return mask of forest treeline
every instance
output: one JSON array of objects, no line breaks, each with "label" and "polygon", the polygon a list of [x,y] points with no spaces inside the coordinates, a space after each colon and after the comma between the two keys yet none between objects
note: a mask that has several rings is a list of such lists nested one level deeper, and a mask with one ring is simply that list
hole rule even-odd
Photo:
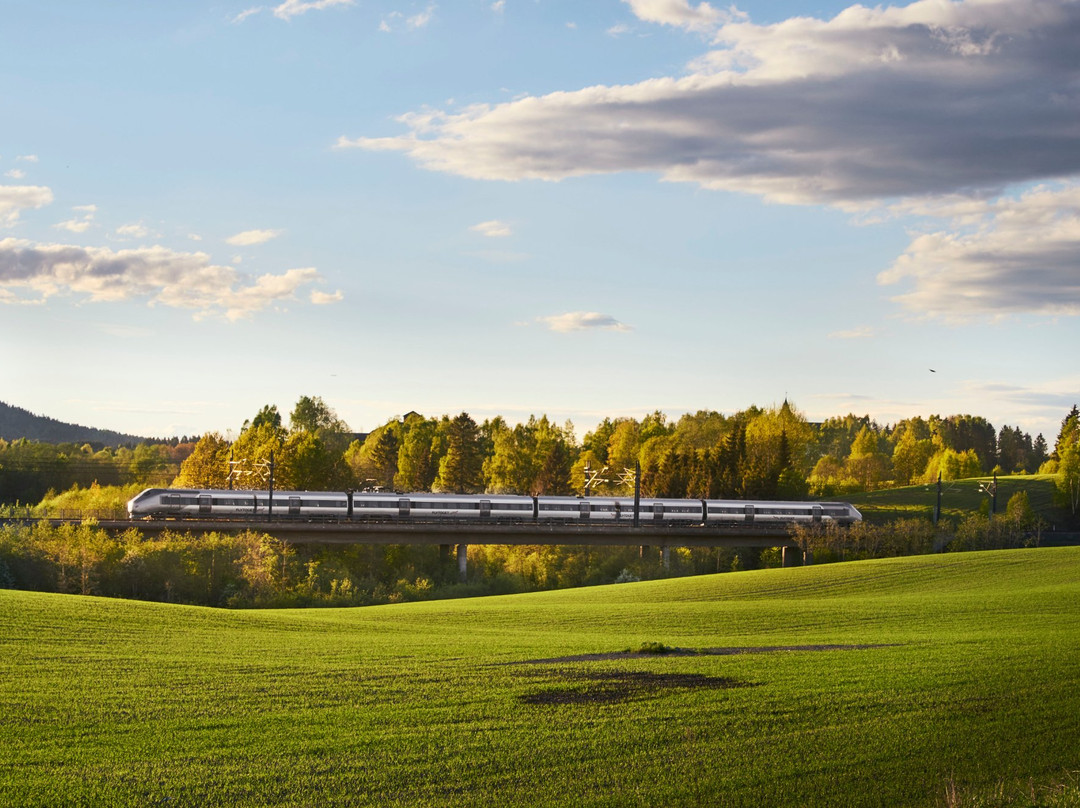
[{"label": "forest treeline", "polygon": [[500,416],[477,423],[468,413],[434,418],[415,413],[391,419],[360,439],[321,398],[303,396],[285,421],[275,405],[267,405],[243,424],[233,440],[212,432],[193,442],[95,450],[90,446],[0,440],[0,502],[36,503],[51,492],[94,484],[254,489],[273,485],[280,490],[379,490],[552,495],[585,493],[604,494],[632,494],[634,469],[640,467],[641,495],[661,497],[787,499],[832,498],[894,486],[997,474],[1028,473],[1058,474],[1063,503],[1075,513],[1080,503],[1080,412],[1075,406],[1066,415],[1053,445],[1009,425],[997,429],[983,417],[968,415],[913,417],[888,426],[853,414],[813,423],[787,402],[771,408],[752,407],[729,416],[705,410],[672,421],[659,411],[641,418],[607,418],[578,442],[572,423],[558,425],[542,415],[512,426]]},{"label": "forest treeline", "polygon": [[[254,531],[237,534],[168,532],[150,539],[135,527],[114,536],[89,521],[61,526],[11,523],[0,526],[0,587],[225,607],[356,606],[438,598],[500,594],[779,566],[782,562],[780,549],[671,548],[666,566],[657,548],[544,545],[528,546],[468,546],[469,582],[458,581],[456,561],[443,555],[437,546],[383,545],[330,546],[294,545]],[[1031,512],[1025,492],[1011,498],[1005,515],[991,521],[976,512],[955,525],[944,522],[935,527],[928,519],[903,519],[880,525],[863,522],[844,530],[832,525],[796,528],[792,538],[819,563],[935,552],[1031,546],[1040,543],[1039,521]]]},{"label": "forest treeline", "polygon": [[[434,419],[415,413],[391,419],[360,440],[321,398],[302,397],[285,422],[276,406],[265,406],[230,440],[215,432],[191,442],[105,449],[19,440],[0,443],[0,485],[6,502],[40,503],[38,511],[116,511],[143,486],[266,488],[272,472],[277,489],[438,491],[543,494],[583,494],[588,474],[592,494],[631,494],[634,467],[639,466],[642,495],[681,497],[826,498],[897,485],[1002,472],[1056,474],[1061,501],[1075,512],[1080,501],[1080,410],[1067,413],[1053,447],[1013,427],[995,428],[977,416],[913,418],[886,427],[854,414],[813,424],[788,403],[768,409],[753,408],[728,416],[706,410],[671,421],[658,411],[641,419],[606,419],[578,442],[572,424],[557,425],[544,416],[511,426],[500,417],[478,423],[466,413]],[[134,527],[121,535],[109,535],[89,520],[80,525],[7,524],[0,528],[0,586],[222,606],[360,605],[439,597],[513,592],[780,565],[779,549],[674,548],[665,567],[656,548],[545,546],[468,548],[469,583],[458,582],[456,565],[435,547],[382,546],[296,547],[255,531],[238,535],[169,533],[151,540]],[[996,519],[975,512],[955,523],[903,518],[884,524],[861,523],[844,530],[829,526],[794,528],[793,539],[818,562],[955,550],[1038,545],[1045,523],[1032,511],[1025,492],[1018,492]]]}]

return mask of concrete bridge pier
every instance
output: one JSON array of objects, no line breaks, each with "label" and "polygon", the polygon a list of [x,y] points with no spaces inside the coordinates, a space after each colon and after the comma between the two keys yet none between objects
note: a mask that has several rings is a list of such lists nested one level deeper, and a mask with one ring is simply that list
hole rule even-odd
[{"label": "concrete bridge pier", "polygon": [[808,566],[813,565],[814,561],[813,551],[808,549],[803,554],[803,565]]},{"label": "concrete bridge pier", "polygon": [[799,566],[802,560],[801,555],[801,551],[796,547],[786,545],[782,547],[782,568]]},{"label": "concrete bridge pier", "polygon": [[457,547],[457,556],[459,580],[460,582],[465,583],[467,578],[467,544],[459,544]]},{"label": "concrete bridge pier", "polygon": [[662,549],[662,565],[664,570],[670,570],[670,547],[666,545]]}]

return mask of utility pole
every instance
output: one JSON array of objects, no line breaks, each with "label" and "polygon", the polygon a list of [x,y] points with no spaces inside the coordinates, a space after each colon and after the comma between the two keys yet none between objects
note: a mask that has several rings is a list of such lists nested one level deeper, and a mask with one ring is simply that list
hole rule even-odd
[{"label": "utility pole", "polygon": [[990,498],[990,519],[991,521],[996,513],[997,493],[997,476],[995,471],[993,475],[993,479],[992,483],[979,483],[979,492],[987,494]]},{"label": "utility pole", "polygon": [[940,470],[939,471],[937,482],[937,486],[936,503],[933,514],[933,523],[936,528],[940,517],[941,509],[942,485],[942,476]]},{"label": "utility pole", "polygon": [[634,491],[634,503],[633,528],[639,527],[640,521],[640,461],[638,460],[635,464]]},{"label": "utility pole", "polygon": [[265,461],[257,464],[258,467],[267,471],[268,475],[267,479],[268,483],[269,496],[268,501],[268,520],[272,520],[273,514],[274,473],[275,464],[273,450],[271,450],[269,456],[269,462]]}]

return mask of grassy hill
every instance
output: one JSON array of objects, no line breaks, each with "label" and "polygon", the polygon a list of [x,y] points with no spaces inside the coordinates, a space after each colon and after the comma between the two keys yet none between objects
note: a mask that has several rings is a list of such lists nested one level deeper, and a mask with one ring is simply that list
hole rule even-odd
[{"label": "grassy hill", "polygon": [[[937,494],[936,483],[851,495],[843,498],[860,509],[866,519],[879,522],[897,518],[931,518]],[[1073,523],[1069,511],[1054,504],[1055,481],[1053,475],[1019,475],[998,477],[997,511],[1003,515],[1010,496],[1019,491],[1027,491],[1032,509],[1049,523],[1063,529]],[[942,517],[958,520],[971,513],[978,513],[989,497],[979,489],[994,482],[992,477],[986,477],[942,482]]]},{"label": "grassy hill", "polygon": [[[909,558],[701,577],[483,599],[403,604],[365,609],[243,612],[0,590],[0,795],[17,805],[654,805],[799,806],[1036,804],[1032,802],[980,802],[986,794],[1015,794],[1072,780],[1080,757],[1080,548],[1052,548]],[[624,655],[644,644],[695,652]]]}]

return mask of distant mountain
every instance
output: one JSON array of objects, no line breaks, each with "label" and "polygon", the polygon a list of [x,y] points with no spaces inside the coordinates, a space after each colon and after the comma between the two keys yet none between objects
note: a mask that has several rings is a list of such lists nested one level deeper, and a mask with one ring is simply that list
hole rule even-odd
[{"label": "distant mountain", "polygon": [[53,444],[63,443],[90,444],[97,446],[135,445],[139,443],[151,443],[156,441],[147,438],[110,431],[61,422],[51,418],[35,415],[26,410],[0,402],[0,438],[11,441],[22,438]]}]

